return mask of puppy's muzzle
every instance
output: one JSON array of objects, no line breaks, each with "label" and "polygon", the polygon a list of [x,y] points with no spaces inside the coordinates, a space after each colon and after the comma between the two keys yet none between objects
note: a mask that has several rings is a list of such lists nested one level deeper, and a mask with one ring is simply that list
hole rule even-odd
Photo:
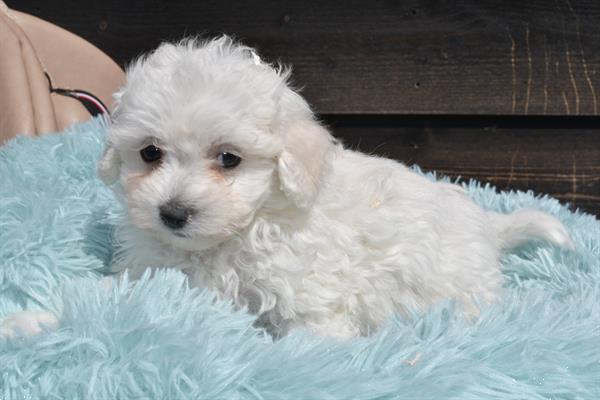
[{"label": "puppy's muzzle", "polygon": [[159,207],[159,215],[161,220],[165,226],[173,230],[177,230],[183,228],[191,219],[195,212],[194,209],[179,202],[175,201],[170,201]]}]

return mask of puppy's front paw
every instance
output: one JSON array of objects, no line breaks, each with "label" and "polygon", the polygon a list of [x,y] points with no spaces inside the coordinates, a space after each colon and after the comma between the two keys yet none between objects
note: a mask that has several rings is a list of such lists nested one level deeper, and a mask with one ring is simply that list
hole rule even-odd
[{"label": "puppy's front paw", "polygon": [[12,338],[20,336],[31,336],[36,335],[46,330],[55,330],[58,328],[59,324],[58,318],[52,313],[44,311],[27,311],[27,310],[12,314],[5,318],[0,325],[0,338]]}]

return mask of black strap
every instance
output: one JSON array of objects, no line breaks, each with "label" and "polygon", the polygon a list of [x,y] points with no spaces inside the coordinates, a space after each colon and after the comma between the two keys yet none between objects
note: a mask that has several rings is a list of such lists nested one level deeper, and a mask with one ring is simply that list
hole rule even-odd
[{"label": "black strap", "polygon": [[72,89],[54,88],[51,79],[47,72],[44,72],[49,84],[49,92],[73,98],[79,101],[93,117],[102,114],[109,114],[109,111],[105,104],[96,96],[89,92],[78,89]]}]

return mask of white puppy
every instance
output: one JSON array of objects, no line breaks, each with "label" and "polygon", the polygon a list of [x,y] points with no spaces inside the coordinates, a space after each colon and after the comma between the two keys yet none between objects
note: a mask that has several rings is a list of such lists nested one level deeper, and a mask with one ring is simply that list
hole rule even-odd
[{"label": "white puppy", "polygon": [[257,322],[277,336],[299,326],[329,337],[347,338],[370,333],[392,314],[423,310],[442,299],[455,298],[470,316],[478,313],[478,305],[490,303],[499,295],[503,281],[498,262],[502,252],[532,239],[543,239],[565,247],[571,243],[564,226],[550,215],[529,209],[506,215],[484,211],[457,185],[430,181],[397,162],[344,149],[315,118],[306,101],[288,86],[289,71],[263,64],[252,50],[223,37],[209,42],[188,41],[178,44],[165,44],[129,67],[126,84],[119,92],[106,152],[98,168],[103,181],[113,184],[128,206],[130,222],[120,233],[121,246],[113,267],[118,270],[127,269],[135,277],[148,267],[174,267],[186,271],[192,284],[208,287],[259,316]]}]

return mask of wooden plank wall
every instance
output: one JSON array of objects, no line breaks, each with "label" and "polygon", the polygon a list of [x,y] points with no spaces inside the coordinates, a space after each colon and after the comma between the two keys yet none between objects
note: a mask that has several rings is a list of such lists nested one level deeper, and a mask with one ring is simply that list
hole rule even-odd
[{"label": "wooden plank wall", "polygon": [[294,81],[318,113],[349,146],[399,159],[454,176],[471,177],[493,183],[501,189],[529,189],[550,194],[587,211],[600,215],[600,3],[596,0],[536,0],[520,1],[492,0],[316,1],[267,0],[258,2],[228,1],[191,2],[179,0],[127,1],[21,0],[8,3],[11,7],[45,18],[91,41],[122,64],[164,40],[175,40],[187,35],[215,36],[226,32],[258,48],[265,59],[294,65]]}]

